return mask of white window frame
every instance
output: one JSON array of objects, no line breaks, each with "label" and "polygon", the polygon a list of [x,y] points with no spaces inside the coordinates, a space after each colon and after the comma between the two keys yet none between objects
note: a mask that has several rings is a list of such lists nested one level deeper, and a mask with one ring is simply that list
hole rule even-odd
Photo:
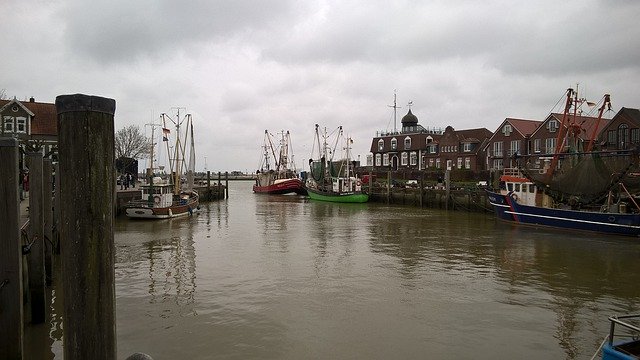
[{"label": "white window frame", "polygon": [[415,152],[411,152],[410,155],[410,165],[414,166],[417,165],[417,153]]},{"label": "white window frame", "polygon": [[385,153],[384,155],[383,153],[383,166],[389,166],[389,154]]},{"label": "white window frame", "polygon": [[502,133],[506,136],[510,136],[513,130],[511,124],[505,124],[503,128],[502,129]]},{"label": "white window frame", "polygon": [[383,151],[384,149],[384,141],[383,139],[379,139],[378,144],[378,149],[379,151]]},{"label": "white window frame", "polygon": [[3,118],[3,122],[4,132],[7,133],[13,133],[15,128],[15,118],[11,116],[6,116]]},{"label": "white window frame", "polygon": [[25,117],[16,117],[15,120],[15,132],[18,133],[22,133],[26,134],[27,132],[27,118]]},{"label": "white window frame", "polygon": [[401,165],[403,166],[407,166],[408,164],[408,156],[407,152],[402,152],[401,155]]},{"label": "white window frame", "polygon": [[439,169],[441,168],[441,163],[440,158],[436,158],[436,168]]},{"label": "white window frame", "polygon": [[404,149],[407,150],[411,149],[411,138],[407,136],[404,140]]},{"label": "white window frame", "polygon": [[464,143],[463,146],[463,152],[471,152],[471,143]]},{"label": "white window frame", "polygon": [[397,150],[397,140],[396,138],[392,138],[391,141],[391,150]]},{"label": "white window frame", "polygon": [[470,162],[470,157],[465,157],[465,169],[471,169]]},{"label": "white window frame", "polygon": [[534,139],[534,152],[536,153],[540,153],[541,151],[541,139],[537,138],[539,139]]},{"label": "white window frame", "polygon": [[382,164],[382,154],[379,153],[375,155],[375,166],[381,166]]},{"label": "white window frame", "polygon": [[556,138],[548,138],[546,139],[545,140],[545,145],[546,153],[551,154],[551,153],[555,153],[556,143]]},{"label": "white window frame", "polygon": [[493,143],[494,157],[502,157],[503,155],[503,142],[501,141],[497,141]]},{"label": "white window frame", "polygon": [[463,158],[462,157],[458,157],[457,160],[457,167],[458,169],[462,169],[462,162]]}]

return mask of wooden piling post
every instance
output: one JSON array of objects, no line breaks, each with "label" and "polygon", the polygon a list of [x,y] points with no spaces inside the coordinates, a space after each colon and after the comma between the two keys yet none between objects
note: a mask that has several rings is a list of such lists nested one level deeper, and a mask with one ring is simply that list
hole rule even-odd
[{"label": "wooden piling post", "polygon": [[64,323],[64,358],[68,360],[83,359],[116,359],[115,295],[114,266],[113,203],[115,187],[114,168],[114,122],[115,100],[81,94],[57,96],[56,103],[58,118],[61,189],[61,253],[64,305],[63,315]]},{"label": "wooden piling post", "polygon": [[30,251],[27,257],[29,284],[29,295],[31,306],[31,322],[37,324],[45,321],[46,306],[45,291],[44,244],[43,183],[43,154],[38,152],[28,153],[29,161],[29,242],[31,244]]},{"label": "wooden piling post", "polygon": [[423,204],[424,188],[424,173],[421,173],[420,176],[419,190],[420,194],[419,203],[420,207],[423,208]]},{"label": "wooden piling post", "polygon": [[222,188],[221,187],[221,173],[219,170],[218,174],[217,191],[217,199],[218,201],[221,197]]},{"label": "wooden piling post", "polygon": [[445,187],[446,191],[445,204],[445,209],[448,210],[449,208],[450,188],[450,170],[446,170],[445,173]]},{"label": "wooden piling post", "polygon": [[20,174],[18,169],[19,159],[18,141],[14,138],[0,138],[0,191],[0,227],[2,231],[0,238],[0,359],[23,359],[24,333],[23,316],[22,255],[20,237],[20,196],[18,187]]},{"label": "wooden piling post", "polygon": [[387,204],[391,203],[390,202],[391,183],[391,171],[388,171],[387,182]]},{"label": "wooden piling post", "polygon": [[54,254],[60,254],[60,249],[59,245],[60,241],[59,233],[61,224],[60,221],[60,186],[59,165],[57,162],[54,166],[54,204],[53,206],[54,210],[53,215],[54,213],[53,228],[54,228],[52,241],[54,242]]},{"label": "wooden piling post", "polygon": [[228,199],[228,193],[229,175],[227,170],[225,173],[225,187],[224,191],[225,195],[225,199]]},{"label": "wooden piling post", "polygon": [[43,221],[44,225],[43,233],[44,235],[43,242],[45,266],[45,278],[47,286],[52,285],[52,263],[53,245],[52,241],[53,237],[52,233],[53,225],[52,200],[52,192],[53,188],[52,183],[52,159],[43,159]]}]

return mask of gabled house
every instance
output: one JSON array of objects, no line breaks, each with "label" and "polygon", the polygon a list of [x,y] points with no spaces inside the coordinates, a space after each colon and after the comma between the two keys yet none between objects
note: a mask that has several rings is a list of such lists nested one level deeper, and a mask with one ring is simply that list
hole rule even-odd
[{"label": "gabled house", "polygon": [[475,172],[484,170],[484,146],[486,141],[490,138],[492,134],[488,129],[484,128],[461,130],[456,130],[449,125],[437,141],[437,145],[428,146],[427,150],[424,154],[423,159],[426,168],[461,169],[471,170]]},{"label": "gabled house", "polygon": [[[529,154],[551,154],[555,153],[556,149],[558,132],[562,122],[563,114],[555,113],[551,113],[531,135],[529,140],[530,146]],[[573,123],[579,126],[579,132],[577,135],[578,144],[565,144],[563,151],[567,151],[566,146],[577,147],[579,151],[584,151],[591,137],[596,130],[594,143],[598,141],[597,136],[610,120],[602,118],[599,123],[597,117],[581,116],[577,116],[573,119],[573,115],[569,115]]]},{"label": "gabled house", "polygon": [[[23,152],[42,152],[44,157],[50,157],[55,161],[57,156],[57,141],[58,137],[57,124],[57,116],[55,104],[51,103],[37,103],[33,97],[27,102],[21,102],[15,98],[11,100],[0,100],[0,136],[5,137],[14,137],[18,139]],[[21,158],[21,167],[24,165]]]},{"label": "gabled house", "polygon": [[602,150],[625,150],[640,146],[640,110],[636,109],[623,107],[618,112],[602,129],[600,132],[598,140],[602,147]]},{"label": "gabled house", "polygon": [[508,118],[506,118],[500,125],[486,143],[483,150],[486,154],[486,162],[487,170],[501,170],[507,167],[514,167],[515,165],[512,160],[513,155],[517,154],[524,155],[529,154],[529,138],[543,121]]}]

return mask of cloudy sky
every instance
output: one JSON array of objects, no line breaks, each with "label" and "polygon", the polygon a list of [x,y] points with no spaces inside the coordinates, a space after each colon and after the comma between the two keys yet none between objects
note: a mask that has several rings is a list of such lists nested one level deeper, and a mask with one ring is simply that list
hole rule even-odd
[{"label": "cloudy sky", "polygon": [[185,107],[193,115],[196,132],[197,168],[212,170],[254,171],[258,165],[264,131],[290,130],[297,165],[301,168],[311,154],[315,123],[332,130],[340,124],[354,140],[353,151],[365,159],[376,131],[393,130],[392,98],[397,91],[399,121],[413,101],[412,111],[424,127],[487,128],[492,131],[506,118],[544,119],[569,87],[579,86],[581,95],[596,102],[610,92],[614,109],[640,106],[640,0],[497,1],[445,0],[440,1],[350,0],[301,1],[289,0],[193,0],[0,0],[2,52],[0,59],[0,88],[9,97],[54,103],[56,95],[82,93],[116,99],[116,128],[147,123],[173,107]]}]

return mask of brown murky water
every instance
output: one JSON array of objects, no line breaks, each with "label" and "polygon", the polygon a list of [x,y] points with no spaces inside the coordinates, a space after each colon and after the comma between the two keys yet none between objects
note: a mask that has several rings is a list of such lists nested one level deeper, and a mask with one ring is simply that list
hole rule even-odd
[{"label": "brown murky water", "polygon": [[[251,182],[231,182],[228,201],[205,204],[201,213],[193,218],[150,222],[119,218],[116,222],[116,276],[118,357],[123,359],[132,352],[145,352],[158,359],[401,359],[484,359],[505,358],[590,359],[608,331],[607,315],[640,311],[640,240],[634,239],[515,227],[495,221],[492,216],[378,204],[328,204],[291,196],[263,196],[251,194]],[[51,323],[29,331],[28,345],[38,333],[50,334],[51,351],[45,350],[48,358],[62,359],[62,332],[59,297],[54,300]]]}]

